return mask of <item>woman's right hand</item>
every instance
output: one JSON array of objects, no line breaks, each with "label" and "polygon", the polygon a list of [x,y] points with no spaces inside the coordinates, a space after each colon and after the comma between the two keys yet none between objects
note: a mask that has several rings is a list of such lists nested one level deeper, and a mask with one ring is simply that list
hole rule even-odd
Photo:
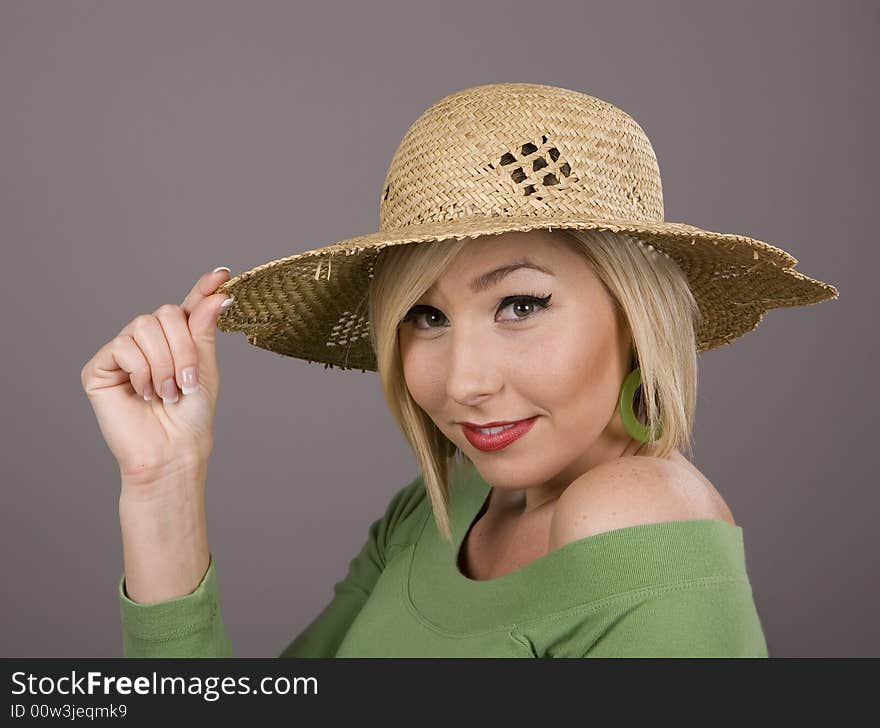
[{"label": "woman's right hand", "polygon": [[[219,390],[219,376],[215,344],[216,322],[223,302],[229,298],[225,293],[213,294],[217,287],[228,280],[228,271],[222,269],[202,275],[181,305],[164,304],[152,313],[137,316],[87,362],[81,372],[82,385],[96,416],[103,436],[118,463],[123,483],[150,485],[180,472],[206,467],[213,445],[213,422]],[[189,367],[196,373],[193,381],[186,376]]]}]

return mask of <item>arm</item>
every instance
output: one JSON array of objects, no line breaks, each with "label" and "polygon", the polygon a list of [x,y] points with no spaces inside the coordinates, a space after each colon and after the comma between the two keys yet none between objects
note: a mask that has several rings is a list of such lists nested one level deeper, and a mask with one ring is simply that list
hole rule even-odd
[{"label": "arm", "polygon": [[[124,590],[124,575],[119,584],[125,657],[232,657],[231,644],[221,618],[217,580],[212,555],[206,575],[193,593],[154,604],[138,604],[129,599]],[[333,657],[346,632],[370,594],[389,557],[394,555],[395,535],[402,539],[398,527],[424,498],[423,477],[419,476],[395,493],[382,516],[370,525],[366,542],[351,561],[346,577],[335,584],[333,599],[313,621],[283,649],[279,657]]]},{"label": "arm", "polygon": [[556,657],[768,657],[767,646],[748,580],[723,577],[668,586],[644,595],[608,604],[585,620],[599,626],[583,630],[581,641],[575,639],[565,645]]},{"label": "arm", "polygon": [[205,657],[228,656],[231,651],[219,612],[216,576],[207,538],[207,527],[204,502],[206,471],[202,466],[195,470],[184,470],[148,486],[123,479],[119,505],[125,571],[117,586],[123,630],[123,654],[127,657]]},{"label": "arm", "polygon": [[141,604],[130,599],[125,590],[125,576],[121,577],[118,588],[123,635],[123,653],[125,657],[232,657],[230,641],[220,614],[218,588],[214,560],[211,553],[207,571],[197,588],[190,594],[152,604]]}]

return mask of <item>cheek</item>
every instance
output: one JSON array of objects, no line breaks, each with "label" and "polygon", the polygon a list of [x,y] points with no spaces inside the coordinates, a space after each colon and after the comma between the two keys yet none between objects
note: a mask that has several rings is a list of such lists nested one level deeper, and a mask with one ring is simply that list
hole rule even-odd
[{"label": "cheek", "polygon": [[445,395],[445,374],[440,370],[436,356],[431,356],[428,351],[428,347],[420,346],[418,341],[413,344],[401,347],[401,356],[404,378],[410,395],[420,407],[429,413],[435,411],[442,406]]},{"label": "cheek", "polygon": [[517,381],[523,381],[527,377],[536,400],[563,419],[593,417],[600,413],[604,416],[612,399],[616,405],[616,392],[609,393],[615,376],[614,357],[611,348],[613,337],[607,326],[585,323],[582,319],[576,322],[561,318],[522,348],[517,358],[522,362],[531,362],[525,369],[518,367]]}]

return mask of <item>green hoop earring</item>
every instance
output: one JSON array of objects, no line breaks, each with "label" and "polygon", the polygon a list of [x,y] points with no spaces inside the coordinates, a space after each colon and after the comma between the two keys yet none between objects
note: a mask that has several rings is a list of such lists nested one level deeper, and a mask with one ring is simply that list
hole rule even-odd
[{"label": "green hoop earring", "polygon": [[[624,380],[619,397],[619,410],[623,424],[632,438],[642,442],[647,442],[649,438],[649,432],[648,427],[637,420],[633,407],[634,398],[636,391],[641,384],[640,367],[635,367]],[[658,427],[658,437],[662,431],[662,427]]]}]

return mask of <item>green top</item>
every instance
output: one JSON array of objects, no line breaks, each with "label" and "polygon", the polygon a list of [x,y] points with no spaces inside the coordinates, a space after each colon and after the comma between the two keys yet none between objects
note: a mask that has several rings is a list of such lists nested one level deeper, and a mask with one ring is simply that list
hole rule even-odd
[{"label": "green top", "polygon": [[[501,577],[484,581],[468,579],[457,568],[457,557],[465,535],[489,497],[490,487],[471,464],[456,471],[450,490],[450,516],[455,546],[441,540],[421,475],[394,494],[383,516],[370,525],[367,542],[349,564],[347,575],[334,585],[334,596],[319,615],[281,651],[281,657],[768,657],[767,646],[747,575],[741,527],[716,519],[686,520],[638,525],[604,532],[569,543]],[[125,657],[232,657],[231,642],[222,621],[213,555],[202,581],[193,593],[147,606],[127,598],[124,574],[118,586]]]}]

